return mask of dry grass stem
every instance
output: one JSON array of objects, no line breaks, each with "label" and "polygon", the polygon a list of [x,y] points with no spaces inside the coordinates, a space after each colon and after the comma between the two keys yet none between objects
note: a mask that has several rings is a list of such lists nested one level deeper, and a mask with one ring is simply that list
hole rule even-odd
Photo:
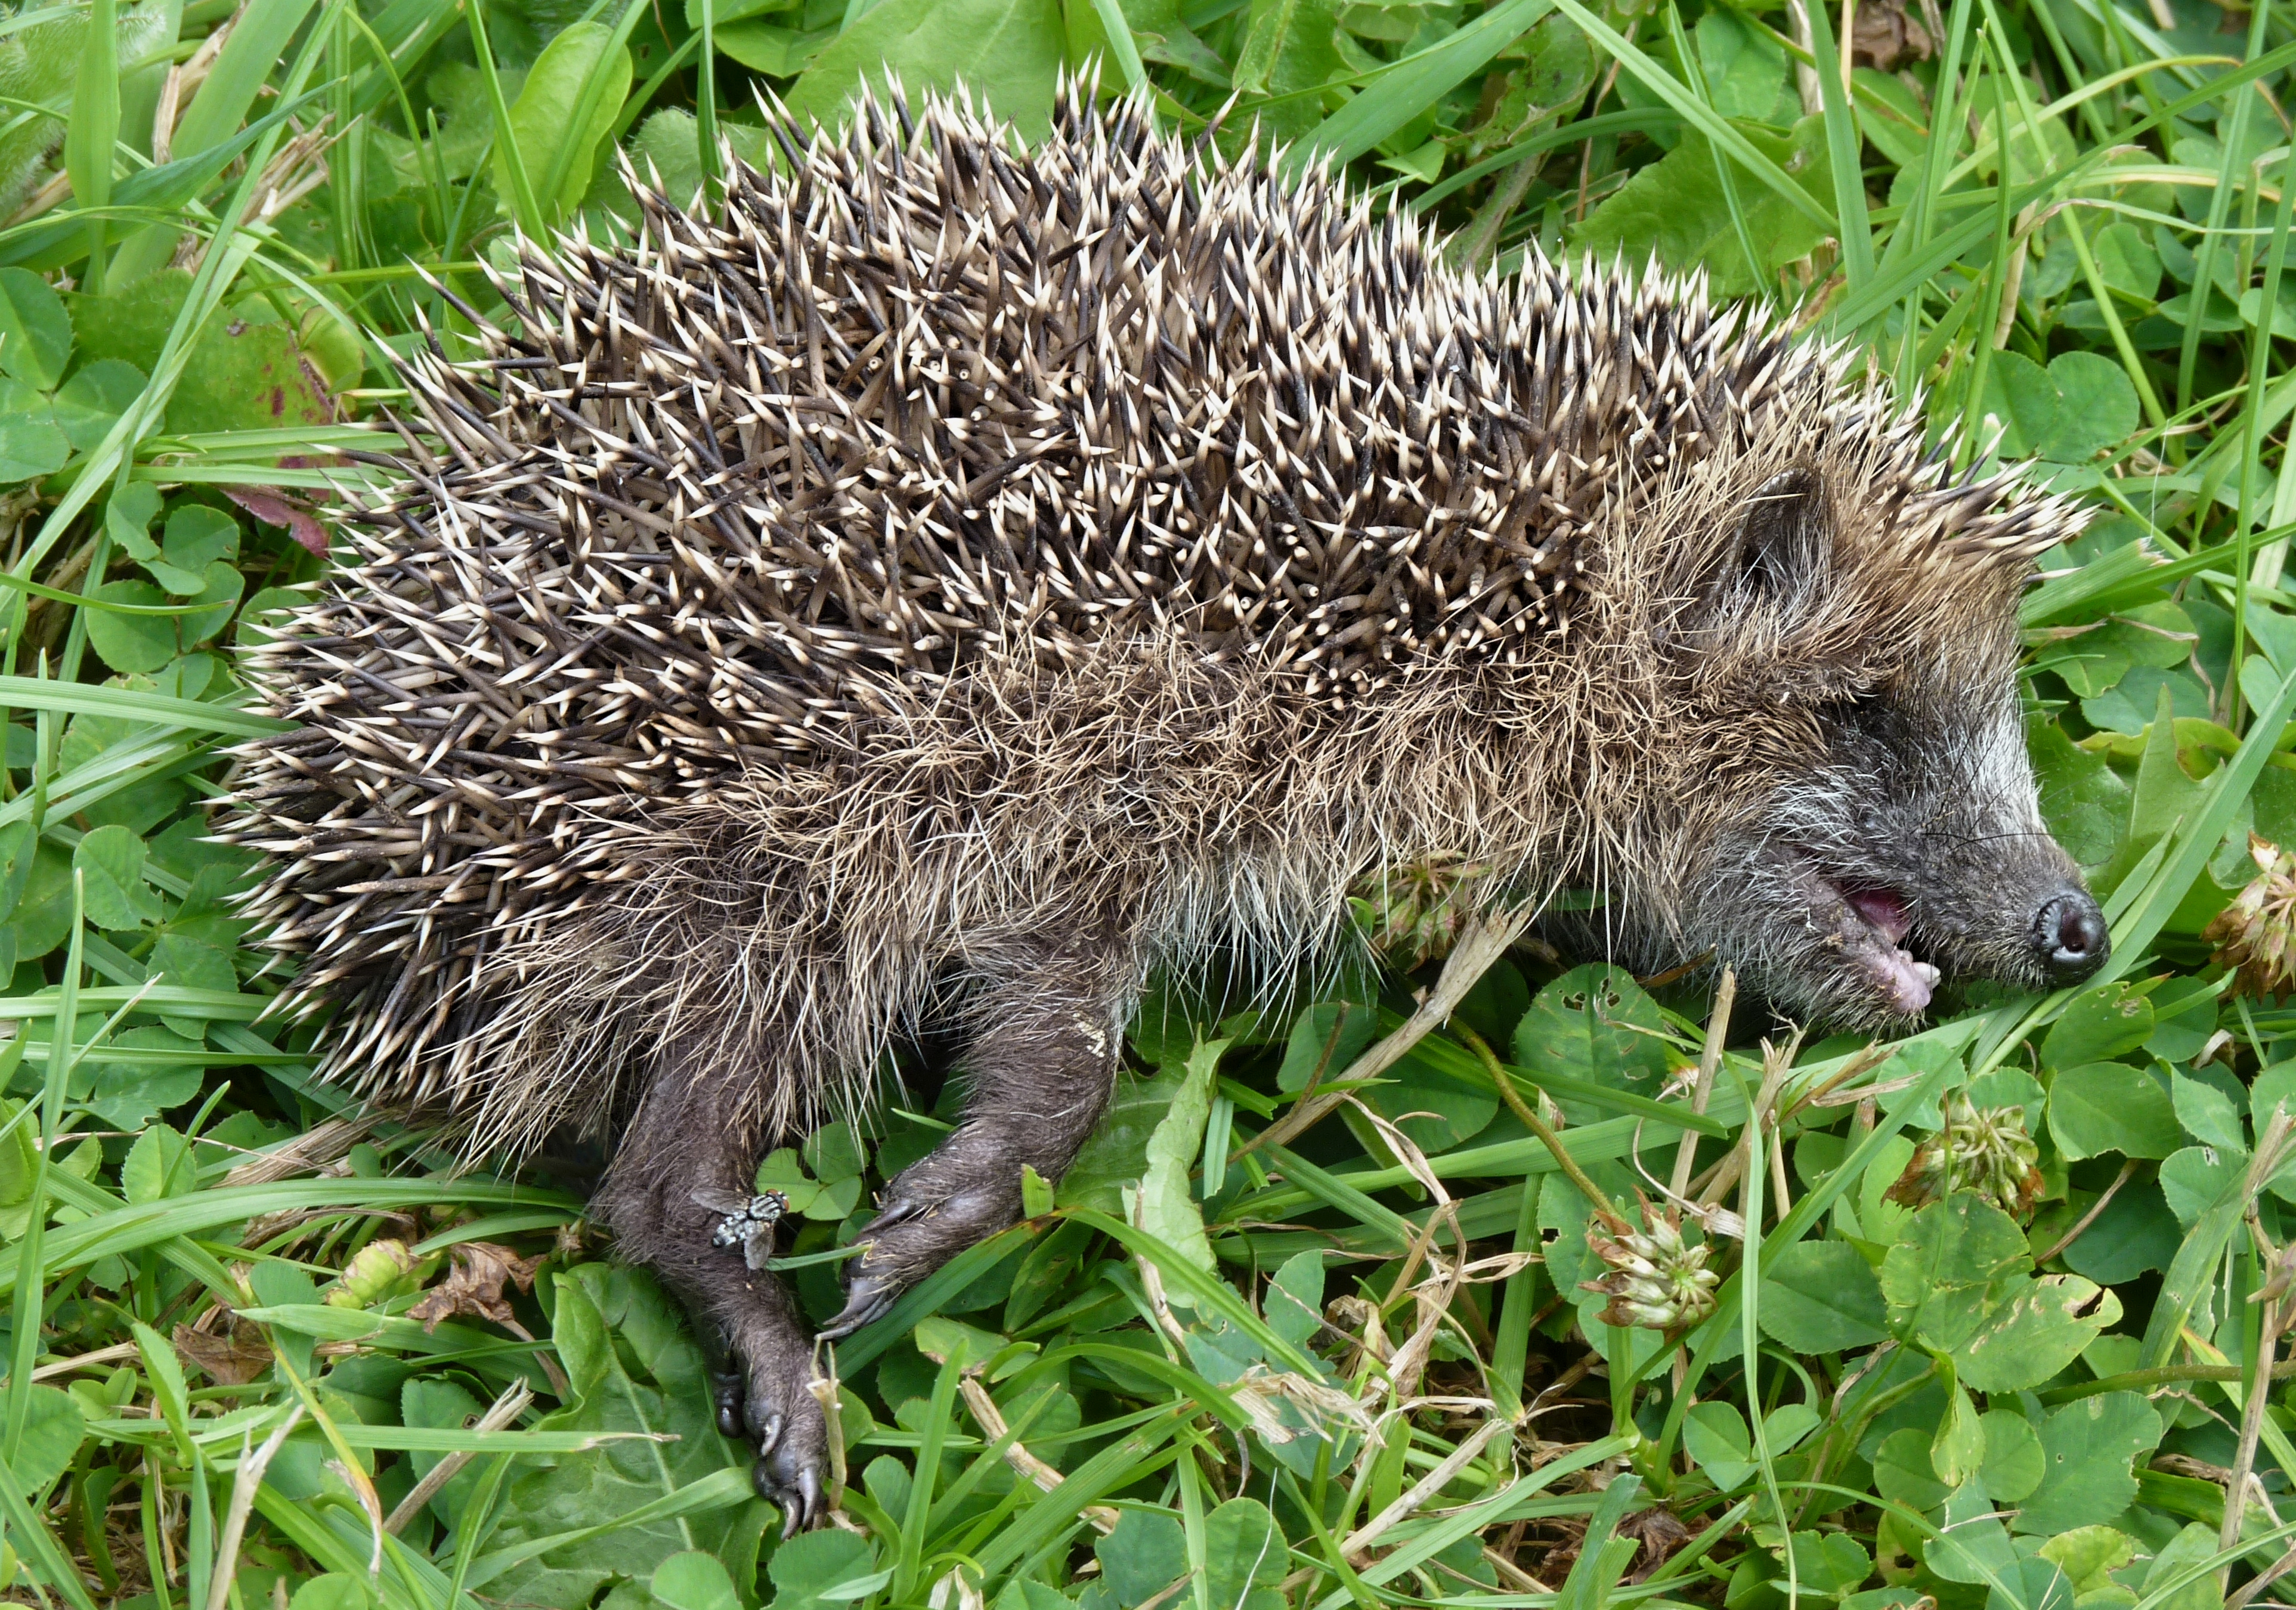
[{"label": "dry grass stem", "polygon": [[[1757,1124],[1770,1127],[1770,1116],[1791,1071],[1802,1038],[1799,1030],[1780,1048],[1766,1039],[1762,1042],[1763,1077],[1739,1141],[1710,1174],[1697,1198],[1701,1207],[1718,1205],[1737,1182],[1744,1170]],[[1759,1227],[1749,1225],[1750,1234]]]},{"label": "dry grass stem", "polygon": [[1446,1485],[1493,1440],[1513,1429],[1511,1421],[1494,1415],[1425,1475],[1343,1541],[1341,1550],[1351,1563],[1360,1564],[1365,1552],[1396,1524],[1413,1515]]},{"label": "dry grass stem", "polygon": [[377,1108],[350,1118],[330,1117],[283,1145],[258,1154],[228,1170],[221,1183],[226,1189],[266,1183],[316,1171],[344,1157],[355,1145],[373,1132],[386,1116]]},{"label": "dry grass stem", "polygon": [[2116,1177],[2097,1199],[2065,1233],[2044,1253],[2035,1259],[2036,1264],[2044,1264],[2061,1254],[2088,1230],[2136,1172],[2137,1160],[2130,1159],[2125,1163]]},{"label": "dry grass stem", "polygon": [[[1695,1082],[1691,1094],[1691,1112],[1696,1116],[1704,1116],[1722,1058],[1736,991],[1735,971],[1726,966],[1721,971],[1709,1018]],[[1675,1201],[1684,1198],[1694,1165],[1698,1137],[1695,1131],[1685,1130],[1680,1138],[1669,1194]]]},{"label": "dry grass stem", "polygon": [[[472,1451],[455,1451],[446,1455],[422,1478],[395,1507],[382,1523],[382,1530],[395,1537],[423,1508],[439,1492],[477,1455]],[[504,1391],[471,1428],[482,1432],[498,1431],[512,1424],[532,1402],[535,1395],[522,1377]]]},{"label": "dry grass stem", "polygon": [[[85,1369],[98,1369],[135,1359],[139,1354],[138,1344],[132,1341],[118,1344],[35,1368],[30,1377],[34,1382],[40,1382]],[[6,1378],[5,1374],[0,1374],[0,1388],[4,1388]]]},{"label": "dry grass stem", "polygon": [[286,1418],[259,1447],[244,1451],[234,1477],[230,1500],[216,1548],[216,1565],[210,1578],[205,1610],[226,1610],[246,1524],[266,1469],[305,1414],[305,1406],[299,1402],[292,1405]]},{"label": "dry grass stem", "polygon": [[[965,1374],[960,1378],[958,1390],[987,1437],[993,1442],[1005,1439],[1011,1428],[990,1393],[974,1374]],[[1005,1446],[1002,1457],[1013,1472],[1046,1493],[1055,1490],[1065,1478],[1059,1470],[1032,1453],[1016,1437]],[[1119,1519],[1118,1511],[1105,1505],[1088,1505],[1082,1512],[1086,1521],[1103,1536],[1114,1531]]]},{"label": "dry grass stem", "polygon": [[[1367,1050],[1343,1071],[1336,1083],[1347,1087],[1379,1075],[1399,1060],[1425,1036],[1448,1021],[1461,1001],[1528,926],[1531,913],[1526,909],[1488,913],[1471,924],[1447,959],[1433,989],[1403,1025]],[[1233,1158],[1264,1146],[1285,1144],[1337,1108],[1348,1094],[1344,1087],[1295,1105],[1292,1111],[1237,1148]]]}]

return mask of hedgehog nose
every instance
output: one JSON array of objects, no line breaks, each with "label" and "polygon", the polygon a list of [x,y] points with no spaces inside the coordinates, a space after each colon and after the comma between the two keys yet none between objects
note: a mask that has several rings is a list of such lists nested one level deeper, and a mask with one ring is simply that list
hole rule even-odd
[{"label": "hedgehog nose", "polygon": [[2093,898],[2084,891],[2070,888],[2053,895],[2036,913],[2031,932],[2031,944],[2051,981],[2062,985],[2078,983],[2096,972],[2110,953],[2110,940],[2103,913]]}]

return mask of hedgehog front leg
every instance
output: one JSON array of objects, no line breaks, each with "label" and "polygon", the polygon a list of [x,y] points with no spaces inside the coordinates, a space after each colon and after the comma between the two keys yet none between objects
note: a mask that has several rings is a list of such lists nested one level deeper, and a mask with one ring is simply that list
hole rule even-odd
[{"label": "hedgehog front leg", "polygon": [[773,1273],[748,1267],[742,1246],[726,1246],[718,1232],[725,1215],[695,1197],[749,1197],[757,1160],[753,1148],[744,1148],[730,1097],[711,1081],[657,1080],[623,1137],[598,1202],[624,1256],[651,1268],[685,1308],[709,1362],[718,1429],[729,1439],[748,1441],[756,1451],[751,1480],[760,1496],[782,1508],[784,1536],[823,1519],[827,1474],[827,1427],[809,1385],[815,1375],[813,1344],[793,1295]]},{"label": "hedgehog front leg", "polygon": [[847,1303],[819,1333],[826,1340],[848,1336],[883,1315],[901,1292],[959,1253],[1020,1220],[1023,1165],[1054,1181],[1068,1169],[1108,1106],[1120,1058],[1120,1017],[1130,975],[1114,949],[1078,942],[1045,959],[1042,971],[992,990],[977,1015],[982,1026],[961,1064],[970,1083],[964,1119],[939,1148],[898,1175],[885,1189],[877,1217],[856,1238],[865,1251],[848,1265]]}]

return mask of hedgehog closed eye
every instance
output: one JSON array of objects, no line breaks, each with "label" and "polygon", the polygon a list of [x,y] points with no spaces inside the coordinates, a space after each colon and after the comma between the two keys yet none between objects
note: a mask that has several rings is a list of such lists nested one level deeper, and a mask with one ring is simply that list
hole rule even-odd
[{"label": "hedgehog closed eye", "polygon": [[[2016,696],[2016,601],[2036,554],[2079,530],[2081,511],[2013,470],[1952,486],[1921,424],[1842,356],[1679,282],[1529,257],[1518,277],[1463,277],[1407,212],[1374,213],[1321,169],[1297,175],[1156,130],[1149,104],[1073,83],[1034,150],[957,99],[890,108],[865,94],[839,134],[768,119],[790,160],[769,174],[727,156],[722,204],[698,215],[638,184],[639,241],[532,247],[475,324],[483,361],[412,357],[403,477],[339,521],[347,563],[250,655],[250,676],[299,728],[246,748],[222,833],[272,858],[247,910],[301,966],[283,1009],[330,1009],[323,1076],[461,1123],[468,1148],[517,1156],[558,1130],[592,1131],[614,1146],[597,1213],[685,1304],[715,1356],[718,1425],[755,1447],[754,1479],[795,1527],[823,1519],[828,1454],[807,1324],[766,1263],[785,1202],[756,1188],[766,1152],[874,1099],[898,1041],[954,1038],[969,1092],[963,1122],[885,1187],[824,1338],[853,1334],[952,1255],[1021,1218],[1024,1168],[1057,1181],[1108,1105],[1149,976],[1240,957],[1275,990],[1358,944],[1349,896],[1398,865],[1476,866],[1462,913],[1541,908],[1549,940],[1654,970],[1710,954],[1781,1015],[1856,1027],[1904,1023],[1963,977],[2039,987],[2093,973],[2109,947],[2102,914],[2039,821]],[[1891,689],[1886,708],[1845,714],[1843,687]],[[1562,889],[1603,890],[1599,911],[1561,911]]]}]

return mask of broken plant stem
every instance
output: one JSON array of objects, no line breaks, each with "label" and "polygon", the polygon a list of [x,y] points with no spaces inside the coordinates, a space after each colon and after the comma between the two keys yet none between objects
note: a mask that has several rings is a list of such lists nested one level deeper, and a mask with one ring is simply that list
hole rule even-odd
[{"label": "broken plant stem", "polygon": [[234,1581],[245,1526],[266,1469],[305,1414],[305,1405],[298,1402],[263,1444],[243,1454],[236,1471],[224,1524],[217,1542],[217,1566],[210,1575],[207,1610],[226,1610]]},{"label": "broken plant stem", "polygon": [[2243,1610],[2266,1590],[2296,1567],[2296,1548],[2292,1548],[2269,1568],[2230,1596],[2225,1602],[2225,1610]]},{"label": "broken plant stem", "polygon": [[832,1433],[827,1440],[829,1458],[828,1508],[832,1516],[840,1514],[849,1475],[839,1402],[839,1385],[833,1345],[816,1342],[813,1367],[806,1386]]},{"label": "broken plant stem", "polygon": [[[1742,1174],[1756,1126],[1766,1124],[1786,1080],[1800,1042],[1800,1034],[1798,1030],[1781,1050],[1766,1039],[1762,1043],[1763,1077],[1738,1142],[1714,1170],[1698,1197],[1700,1206],[1711,1206],[1720,1203]],[[1759,1227],[1749,1223],[1748,1234],[1755,1233]]]},{"label": "broken plant stem", "polygon": [[[1008,1437],[1012,1429],[991,1395],[972,1373],[961,1374],[957,1388],[992,1445]],[[1046,1493],[1054,1490],[1064,1478],[1061,1472],[1026,1449],[1015,1436],[1003,1448],[1002,1458],[1014,1473]],[[1103,1536],[1112,1532],[1118,1523],[1118,1512],[1107,1506],[1088,1505],[1081,1511],[1084,1519]]]},{"label": "broken plant stem", "polygon": [[1433,989],[1407,1019],[1344,1069],[1334,1089],[1294,1105],[1290,1112],[1232,1152],[1231,1163],[1259,1147],[1285,1144],[1338,1107],[1361,1083],[1376,1077],[1405,1056],[1424,1036],[1448,1020],[1460,1001],[1529,925],[1530,912],[1528,908],[1488,912],[1472,922],[1447,960]]},{"label": "broken plant stem", "polygon": [[[2219,1549],[2230,1549],[2240,1542],[2248,1492],[2265,1410],[2269,1400],[2278,1343],[2296,1312],[2296,1303],[2284,1291],[2296,1248],[2281,1253],[2274,1281],[2284,1289],[2266,1298],[2254,1363],[2244,1402],[2235,1458],[2226,1490],[2224,1521],[2220,1530]],[[2251,1302],[2267,1295],[2262,1291],[2251,1295]]]},{"label": "broken plant stem", "polygon": [[[383,1532],[395,1536],[476,1456],[475,1451],[463,1449],[448,1453],[398,1502],[383,1523]],[[522,1377],[504,1391],[472,1427],[481,1433],[504,1429],[533,1402],[534,1393]]]},{"label": "broken plant stem", "polygon": [[1603,1362],[1601,1355],[1591,1351],[1563,1370],[1537,1395],[1530,1407],[1533,1411],[1546,1404],[1548,1399],[1574,1386]]},{"label": "broken plant stem", "polygon": [[316,1171],[347,1155],[357,1142],[368,1137],[390,1115],[370,1110],[350,1118],[329,1117],[285,1144],[252,1155],[226,1173],[221,1183],[226,1189],[267,1183]]},{"label": "broken plant stem", "polygon": [[554,1394],[562,1402],[570,1401],[571,1394],[570,1384],[562,1370],[544,1345],[537,1343],[532,1333],[513,1318],[496,1321],[521,1341],[537,1344],[532,1357],[552,1385]]},{"label": "broken plant stem", "polygon": [[[1714,996],[1690,1107],[1693,1116],[1704,1116],[1722,1058],[1735,994],[1734,971],[1725,966]],[[1698,1138],[1695,1131],[1685,1130],[1680,1138],[1669,1195],[1678,1201],[1685,1197],[1693,1167]]]},{"label": "broken plant stem", "polygon": [[2060,1238],[2035,1260],[2036,1265],[2044,1264],[2061,1254],[2090,1228],[2136,1171],[2137,1162],[2132,1159],[2126,1162],[2114,1180],[2076,1223]]},{"label": "broken plant stem", "polygon": [[[140,1353],[140,1345],[131,1340],[37,1367],[31,1373],[30,1379],[37,1383],[82,1369],[94,1369],[137,1357]],[[8,1379],[7,1375],[0,1374],[0,1389],[4,1389]]]},{"label": "broken plant stem", "polygon": [[1516,1117],[1541,1140],[1556,1160],[1557,1165],[1590,1201],[1607,1224],[1625,1230],[1629,1223],[1569,1151],[1557,1133],[1518,1092],[1507,1071],[1488,1045],[1472,1029],[1461,1025],[1456,1033],[1484,1063],[1504,1100]]},{"label": "broken plant stem", "polygon": [[1489,1546],[1484,1546],[1481,1556],[1508,1585],[1520,1591],[1550,1594],[1555,1590],[1536,1577],[1525,1572],[1506,1557]]},{"label": "broken plant stem", "polygon": [[1884,1064],[1896,1054],[1894,1047],[1876,1042],[1852,1055],[1838,1069],[1821,1083],[1802,1091],[1781,1110],[1778,1119],[1780,1123],[1797,1115],[1804,1107],[1827,1107],[1865,1099],[1877,1090],[1884,1091],[1911,1085],[1912,1079],[1880,1086],[1866,1086],[1844,1093],[1843,1087]]},{"label": "broken plant stem", "polygon": [[1497,1435],[1513,1428],[1510,1421],[1495,1414],[1425,1475],[1342,1541],[1341,1549],[1351,1564],[1361,1565],[1363,1553],[1396,1524],[1419,1512],[1423,1504],[1439,1491]]}]

